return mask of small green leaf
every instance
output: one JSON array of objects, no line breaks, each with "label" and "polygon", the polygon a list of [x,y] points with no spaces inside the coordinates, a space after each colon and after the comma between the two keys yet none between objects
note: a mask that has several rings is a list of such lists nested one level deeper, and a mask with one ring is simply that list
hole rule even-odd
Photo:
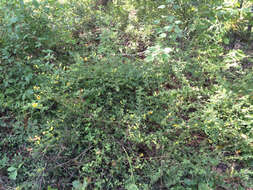
[{"label": "small green leaf", "polygon": [[55,188],[51,188],[53,187],[49,186],[48,185],[47,190],[58,190]]},{"label": "small green leaf", "polygon": [[159,35],[160,38],[164,38],[168,35],[165,33],[163,33]]},{"label": "small green leaf", "polygon": [[149,55],[151,56],[147,56],[145,59],[146,62],[153,62],[155,58],[153,57],[155,56]]},{"label": "small green leaf", "polygon": [[161,5],[157,8],[159,9],[163,9],[167,6],[164,5]]},{"label": "small green leaf", "polygon": [[81,185],[80,181],[76,180],[72,182],[73,187],[76,189],[80,187]]},{"label": "small green leaf", "polygon": [[33,5],[37,8],[39,7],[39,4],[37,0],[32,0]]},{"label": "small green leaf", "polygon": [[171,15],[167,17],[167,20],[171,23],[172,23],[175,17]]},{"label": "small green leaf", "polygon": [[164,29],[165,31],[170,32],[171,32],[174,26],[170,25],[169,26],[165,26]]},{"label": "small green leaf", "polygon": [[179,20],[175,21],[175,24],[179,24],[183,23]]},{"label": "small green leaf", "polygon": [[166,48],[162,51],[166,54],[170,53],[173,49],[168,47]]},{"label": "small green leaf", "polygon": [[7,171],[12,172],[16,170],[16,168],[12,166],[8,168]]},{"label": "small green leaf", "polygon": [[160,20],[156,20],[155,19],[154,24],[159,24],[160,22]]},{"label": "small green leaf", "polygon": [[9,178],[12,180],[16,180],[17,174],[17,168],[16,168],[12,166],[7,169],[7,170],[9,173]]},{"label": "small green leaf", "polygon": [[17,171],[13,171],[15,172],[11,172],[9,175],[9,178],[13,180],[16,180],[17,175]]},{"label": "small green leaf", "polygon": [[88,184],[85,179],[83,183],[82,183],[78,180],[76,180],[72,182],[73,188],[76,190],[85,190],[88,185]]},{"label": "small green leaf", "polygon": [[198,189],[203,190],[210,190],[209,186],[208,185],[204,183],[200,183],[199,185],[198,183]]},{"label": "small green leaf", "polygon": [[189,186],[196,185],[196,181],[189,179],[184,179],[184,183]]},{"label": "small green leaf", "polygon": [[18,21],[18,17],[12,17],[9,21],[10,24],[14,24]]},{"label": "small green leaf", "polygon": [[223,41],[227,46],[229,43],[229,39],[228,38],[224,38]]},{"label": "small green leaf", "polygon": [[126,186],[126,189],[129,190],[139,190],[137,186],[134,184],[130,184]]}]

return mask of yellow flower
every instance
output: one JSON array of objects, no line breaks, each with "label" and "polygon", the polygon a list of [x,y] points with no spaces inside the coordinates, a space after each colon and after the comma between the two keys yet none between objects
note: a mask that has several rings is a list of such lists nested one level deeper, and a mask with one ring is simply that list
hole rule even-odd
[{"label": "yellow flower", "polygon": [[179,125],[178,124],[174,124],[173,127],[178,127]]},{"label": "yellow flower", "polygon": [[39,136],[35,135],[32,139],[32,137],[29,137],[29,140],[32,141],[40,141],[41,138]]},{"label": "yellow flower", "polygon": [[86,57],[83,58],[84,61],[88,61],[88,58]]},{"label": "yellow flower", "polygon": [[154,111],[149,111],[148,113],[150,116],[153,112]]},{"label": "yellow flower", "polygon": [[42,98],[38,95],[36,96],[37,100],[40,100]]},{"label": "yellow flower", "polygon": [[32,107],[35,108],[39,107],[38,106],[38,103],[32,103]]},{"label": "yellow flower", "polygon": [[39,90],[41,88],[37,86],[34,86],[33,89],[35,90]]},{"label": "yellow flower", "polygon": [[145,155],[142,153],[140,153],[139,157],[143,157]]}]

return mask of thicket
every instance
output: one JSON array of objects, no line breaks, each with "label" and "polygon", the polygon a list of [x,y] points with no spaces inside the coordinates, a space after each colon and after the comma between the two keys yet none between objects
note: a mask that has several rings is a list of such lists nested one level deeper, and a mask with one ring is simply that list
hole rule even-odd
[{"label": "thicket", "polygon": [[14,0],[0,0],[0,190],[24,190],[29,189],[42,190],[82,190],[96,189],[157,190],[166,189],[175,190],[188,189],[211,190],[252,189],[253,185],[253,71],[252,1],[239,1],[217,0],[162,0],[158,1],[138,0],[122,0],[106,1],[80,0],[59,1],[55,0],[32,1]]}]

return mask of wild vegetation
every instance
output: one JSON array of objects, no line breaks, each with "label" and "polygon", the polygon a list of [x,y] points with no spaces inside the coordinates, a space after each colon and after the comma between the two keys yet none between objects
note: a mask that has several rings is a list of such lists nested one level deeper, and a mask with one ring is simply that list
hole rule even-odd
[{"label": "wild vegetation", "polygon": [[253,69],[252,1],[248,0],[158,0],[67,0],[63,1],[51,0],[0,0],[0,190],[124,190],[249,190],[253,188]]}]

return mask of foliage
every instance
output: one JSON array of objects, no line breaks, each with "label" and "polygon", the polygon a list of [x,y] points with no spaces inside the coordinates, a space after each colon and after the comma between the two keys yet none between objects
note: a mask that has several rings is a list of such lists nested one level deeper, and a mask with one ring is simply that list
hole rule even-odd
[{"label": "foliage", "polygon": [[209,1],[175,0],[153,1],[140,0],[113,1],[104,6],[95,6],[92,0],[68,1],[47,0],[43,1],[3,0],[0,4],[0,183],[0,189],[41,189],[54,190],[71,189],[75,190],[98,189],[124,189],[128,190],[169,189],[248,189],[252,188],[253,166],[253,116],[252,35],[247,28],[251,21],[250,1],[245,1],[240,9],[237,1]]}]

